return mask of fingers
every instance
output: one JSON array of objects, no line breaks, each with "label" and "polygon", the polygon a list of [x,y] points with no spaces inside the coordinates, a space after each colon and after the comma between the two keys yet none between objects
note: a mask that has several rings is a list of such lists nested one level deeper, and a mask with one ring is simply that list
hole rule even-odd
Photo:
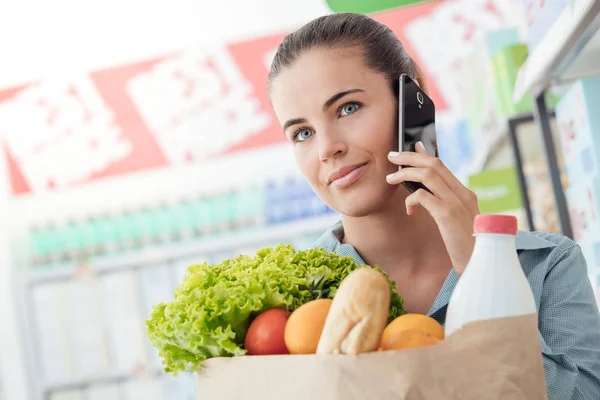
[{"label": "fingers", "polygon": [[[467,204],[477,203],[477,199],[474,193],[464,186],[444,164],[439,158],[430,156],[420,143],[415,146],[417,152],[405,152],[399,153],[393,152],[389,154],[388,159],[394,164],[401,166],[429,169],[433,171],[426,174],[430,175],[434,172],[439,175],[454,194],[463,202]],[[410,169],[411,168],[403,168],[398,172]],[[427,183],[421,182],[428,186]],[[429,188],[433,191],[435,189]]]},{"label": "fingers", "polygon": [[431,156],[427,151],[422,141],[418,141],[415,147],[415,151],[418,153],[427,155]]},{"label": "fingers", "polygon": [[443,200],[447,200],[451,197],[457,197],[443,178],[431,168],[405,168],[386,176],[387,183],[396,185],[405,182],[418,182],[422,183],[436,195]]},{"label": "fingers", "polygon": [[432,194],[423,189],[419,189],[407,197],[405,202],[406,206],[406,211],[408,215],[413,215],[419,205],[423,207],[428,211],[430,215],[434,216],[440,212],[444,207],[444,202]]}]

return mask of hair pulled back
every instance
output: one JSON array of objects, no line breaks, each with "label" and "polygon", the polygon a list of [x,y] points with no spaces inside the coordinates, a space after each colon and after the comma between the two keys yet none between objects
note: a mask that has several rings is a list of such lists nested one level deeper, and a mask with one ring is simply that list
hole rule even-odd
[{"label": "hair pulled back", "polygon": [[336,50],[345,50],[360,49],[366,66],[375,71],[384,74],[396,96],[398,80],[401,74],[405,73],[413,79],[417,79],[423,90],[423,78],[417,66],[413,61],[396,35],[385,25],[365,15],[354,13],[337,13],[320,17],[313,20],[287,36],[278,47],[272,62],[268,80],[268,88],[270,89],[275,79],[283,69],[292,65],[301,55],[310,50],[318,48]]}]

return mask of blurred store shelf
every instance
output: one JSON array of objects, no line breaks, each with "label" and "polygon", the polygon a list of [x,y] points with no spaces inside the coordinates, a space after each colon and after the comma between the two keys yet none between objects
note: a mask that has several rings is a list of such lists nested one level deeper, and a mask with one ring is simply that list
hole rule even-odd
[{"label": "blurred store shelf", "polygon": [[75,378],[51,381],[46,382],[41,385],[43,391],[47,394],[56,392],[60,392],[77,389],[84,389],[91,386],[115,384],[122,383],[129,380],[142,377],[159,377],[165,375],[163,371],[158,369],[151,371],[142,371],[120,372],[117,373],[113,372],[102,374],[86,376]]},{"label": "blurred store shelf", "polygon": [[[312,245],[317,237],[340,219],[338,213],[328,212],[321,215],[237,230],[180,242],[174,242],[91,259],[86,263],[74,261],[32,268],[24,273],[24,334],[34,350],[35,359],[31,374],[38,377],[33,384],[37,399],[63,399],[72,393],[75,399],[109,399],[108,392],[131,393],[118,395],[120,399],[154,398],[159,399],[182,398],[194,398],[192,377],[172,377],[163,372],[160,359],[143,333],[144,320],[154,305],[161,301],[168,301],[189,265],[205,261],[212,262],[237,254],[252,254],[259,248],[286,242],[299,249]],[[56,354],[62,354],[62,359],[58,362]]]},{"label": "blurred store shelf", "polygon": [[72,279],[90,272],[97,274],[112,272],[165,262],[178,259],[187,259],[197,254],[218,253],[235,247],[242,248],[284,241],[311,234],[317,235],[330,227],[339,220],[339,215],[335,213],[329,213],[322,216],[273,225],[269,225],[249,230],[228,233],[196,240],[160,246],[140,251],[134,251],[101,259],[94,260],[88,264],[69,262],[61,265],[44,268],[37,268],[28,272],[26,282],[29,286],[56,281]]},{"label": "blurred store shelf", "polygon": [[531,53],[519,72],[512,99],[517,103],[530,89],[535,98],[550,85],[600,73],[600,64],[598,60],[600,56],[600,0],[571,0],[536,47]]}]

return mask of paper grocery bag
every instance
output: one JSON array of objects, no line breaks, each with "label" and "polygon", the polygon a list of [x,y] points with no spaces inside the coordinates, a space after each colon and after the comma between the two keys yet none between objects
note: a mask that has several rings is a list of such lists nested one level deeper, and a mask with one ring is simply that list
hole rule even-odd
[{"label": "paper grocery bag", "polygon": [[358,355],[305,355],[249,356],[210,359],[204,362],[197,374],[198,400],[282,400],[326,399],[331,400],[375,400],[392,399],[397,400],[444,399],[477,400],[547,399],[537,325],[537,314],[481,321],[469,324],[434,346],[406,350],[366,353]]}]

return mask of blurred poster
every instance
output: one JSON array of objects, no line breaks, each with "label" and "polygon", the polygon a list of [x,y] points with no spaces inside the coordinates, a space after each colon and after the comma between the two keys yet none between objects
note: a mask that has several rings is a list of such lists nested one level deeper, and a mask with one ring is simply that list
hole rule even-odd
[{"label": "blurred poster", "polygon": [[245,142],[269,128],[272,118],[252,92],[252,84],[242,74],[230,52],[226,49],[217,47],[200,51],[182,53],[154,65],[149,69],[129,80],[126,86],[127,94],[141,116],[169,164],[177,164],[202,160],[221,154],[234,146]]},{"label": "blurred poster", "polygon": [[24,87],[0,91],[0,138],[5,144],[13,194],[35,193],[80,184],[102,178],[148,169],[208,161],[212,158],[240,151],[279,143],[285,140],[273,116],[266,94],[266,83],[271,54],[283,36],[274,36],[263,39],[221,47],[193,49],[161,58],[65,78],[32,83]]},{"label": "blurred poster", "polygon": [[[462,95],[461,87],[467,84],[459,78],[466,64],[470,64],[474,48],[487,48],[486,35],[491,31],[520,25],[523,11],[518,2],[514,2],[499,0],[455,0],[451,1],[436,2],[436,6],[428,13],[422,13],[403,28],[406,43],[410,44],[409,49],[426,68],[430,76],[436,83],[436,88],[440,93],[445,102],[445,106],[456,113],[461,113],[463,109],[463,103],[466,99]],[[416,6],[411,8],[417,9],[423,6]],[[472,82],[481,83],[476,80],[472,79]]]},{"label": "blurred poster", "polygon": [[[66,74],[64,79],[54,78],[0,92],[0,138],[5,145],[13,194],[37,193],[82,184],[103,178],[145,170],[188,164],[203,163],[227,155],[281,143],[285,141],[267,98],[266,85],[269,65],[275,50],[285,33],[242,42],[200,47],[185,50],[159,58],[97,71],[91,71],[77,76]],[[429,1],[372,15],[393,30],[428,77],[427,87],[439,113],[456,104],[454,85],[447,72],[455,67],[459,56],[465,53],[462,49],[483,29],[501,25],[504,14],[493,0],[468,1]]]}]

